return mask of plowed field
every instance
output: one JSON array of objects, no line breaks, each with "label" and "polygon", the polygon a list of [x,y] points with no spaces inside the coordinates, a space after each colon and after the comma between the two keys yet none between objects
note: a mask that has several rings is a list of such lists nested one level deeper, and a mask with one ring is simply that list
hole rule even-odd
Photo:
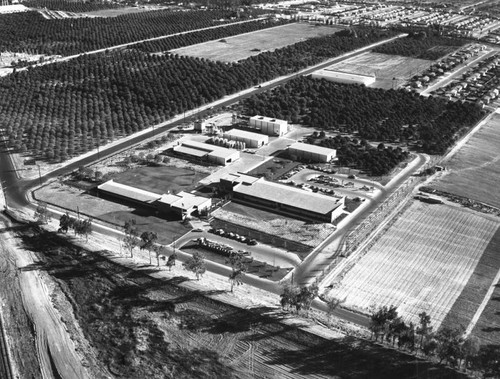
[{"label": "plowed field", "polygon": [[486,248],[500,225],[494,218],[489,218],[464,209],[442,205],[434,205],[415,202],[357,263],[353,263],[340,281],[335,284],[330,294],[342,299],[346,298],[345,306],[368,312],[371,306],[394,305],[405,319],[417,322],[419,313],[424,311],[430,314],[434,328],[439,326],[467,284]]}]

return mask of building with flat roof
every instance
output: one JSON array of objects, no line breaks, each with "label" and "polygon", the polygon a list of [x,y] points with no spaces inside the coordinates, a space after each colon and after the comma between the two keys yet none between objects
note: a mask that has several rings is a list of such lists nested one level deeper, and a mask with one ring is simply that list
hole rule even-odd
[{"label": "building with flat roof", "polygon": [[125,200],[143,205],[154,207],[154,203],[161,198],[161,195],[151,192],[119,183],[110,180],[102,184],[97,187],[99,192],[105,193],[110,195],[114,197],[120,198]]},{"label": "building with flat roof", "polygon": [[288,127],[288,121],[278,119],[257,115],[249,118],[249,127],[260,131],[260,133],[270,136],[282,136],[287,133]]},{"label": "building with flat roof", "polygon": [[240,155],[239,151],[229,149],[219,146],[196,141],[182,141],[180,145],[175,146],[173,149],[175,153],[186,156],[199,161],[206,161],[224,166],[233,162],[238,159],[239,159]]},{"label": "building with flat roof", "polygon": [[269,137],[263,134],[245,131],[237,129],[232,129],[223,134],[223,138],[233,141],[241,142],[245,143],[245,147],[254,148],[258,148],[268,143],[269,141]]},{"label": "building with flat roof", "polygon": [[317,193],[307,192],[301,189],[277,183],[267,181],[262,178],[245,177],[241,180],[227,176],[221,180],[221,185],[226,186],[232,181],[232,197],[233,201],[253,207],[299,219],[309,221],[330,223],[343,213],[344,203],[345,198],[338,198],[324,195]]},{"label": "building with flat roof", "polygon": [[288,147],[288,153],[292,159],[306,161],[311,162],[324,163],[331,162],[336,156],[336,150],[319,146],[314,145],[305,143],[296,142]]},{"label": "building with flat roof", "polygon": [[182,191],[177,194],[163,194],[159,200],[157,200],[158,209],[161,211],[174,213],[183,218],[196,212],[202,212],[207,210],[211,207],[212,203],[211,199],[200,196],[197,196],[187,192]]},{"label": "building with flat roof", "polygon": [[369,75],[357,74],[331,70],[327,69],[322,69],[312,73],[311,77],[315,79],[326,79],[326,80],[340,83],[353,84],[362,84],[367,86],[374,83],[376,79],[375,76]]}]

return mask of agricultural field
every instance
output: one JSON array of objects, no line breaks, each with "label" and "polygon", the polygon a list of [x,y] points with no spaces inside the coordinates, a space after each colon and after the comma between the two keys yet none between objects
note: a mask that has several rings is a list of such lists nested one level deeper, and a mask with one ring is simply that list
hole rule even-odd
[{"label": "agricultural field", "polygon": [[469,210],[445,205],[436,205],[414,202],[365,255],[352,258],[334,280],[332,290],[325,295],[345,300],[346,307],[368,313],[373,306],[394,305],[405,320],[417,322],[419,313],[425,311],[430,315],[434,329],[438,328],[468,283],[489,243],[499,228],[500,222],[496,219],[481,215]]},{"label": "agricultural field", "polygon": [[236,62],[261,53],[265,51],[273,51],[280,48],[315,37],[329,35],[341,30],[341,28],[322,26],[318,26],[302,23],[296,23],[226,38],[222,40],[208,42],[173,50],[171,52],[176,54],[193,57],[204,58],[211,60],[223,62]]},{"label": "agricultural field", "polygon": [[376,81],[369,87],[381,88],[385,89],[396,88],[404,84],[406,80],[428,68],[431,63],[429,60],[370,52],[356,56],[335,64],[326,69],[334,71],[337,70],[353,74],[376,75]]},{"label": "agricultural field", "polygon": [[437,177],[430,185],[433,188],[482,202],[495,207],[500,208],[500,191],[498,191],[498,183],[500,175],[500,114],[497,113],[484,125],[447,161],[442,163],[447,169],[442,175]]}]

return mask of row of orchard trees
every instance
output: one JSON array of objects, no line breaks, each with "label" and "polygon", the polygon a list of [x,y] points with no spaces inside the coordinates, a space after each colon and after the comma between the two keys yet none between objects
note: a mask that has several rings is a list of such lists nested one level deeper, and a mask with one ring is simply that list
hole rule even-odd
[{"label": "row of orchard trees", "polygon": [[481,346],[478,338],[470,335],[464,338],[465,329],[461,326],[453,328],[446,326],[433,330],[430,316],[425,312],[419,314],[419,321],[416,325],[412,322],[406,323],[398,313],[396,307],[383,306],[373,311],[370,320],[370,330],[374,339],[411,352],[420,352],[428,358],[437,358],[440,364],[444,362],[454,368],[468,370],[482,371],[489,375],[500,375],[500,362],[498,356],[500,349],[489,346]]},{"label": "row of orchard trees", "polygon": [[381,40],[385,35],[368,30],[358,37],[333,35],[319,37],[270,52],[266,52],[237,63],[228,64],[174,55],[152,55],[133,50],[80,57],[63,63],[53,64],[14,74],[0,79],[0,128],[5,130],[10,147],[23,152],[29,152],[41,159],[60,161],[84,153],[110,141],[119,136],[125,136],[164,121],[178,114],[279,76],[288,74],[342,53]]},{"label": "row of orchard trees", "polygon": [[[55,55],[74,55],[136,41],[233,22],[234,12],[221,10],[174,12],[166,10],[157,10],[149,12],[135,13],[121,15],[116,17],[70,18],[47,20],[38,12],[32,12],[16,13],[0,15],[0,51],[26,52],[27,51],[38,54]],[[249,10],[241,13],[241,17],[257,16],[265,12],[261,10]]]}]

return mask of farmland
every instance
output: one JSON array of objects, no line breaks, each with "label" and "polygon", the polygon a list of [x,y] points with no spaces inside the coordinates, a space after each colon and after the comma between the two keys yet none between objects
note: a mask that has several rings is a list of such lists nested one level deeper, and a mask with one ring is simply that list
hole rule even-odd
[{"label": "farmland", "polygon": [[447,161],[443,163],[447,170],[443,176],[439,177],[431,183],[432,187],[437,189],[482,202],[495,207],[500,207],[500,193],[498,190],[498,179],[500,175],[500,114],[495,114],[486,125],[484,125],[467,141],[465,145],[461,148]]},{"label": "farmland", "polygon": [[364,256],[352,256],[342,272],[338,273],[329,295],[345,300],[345,306],[365,312],[369,312],[371,306],[394,305],[405,319],[415,322],[419,313],[424,311],[431,315],[432,322],[435,328],[439,326],[468,282],[489,242],[494,235],[500,224],[497,220],[479,215],[471,211],[442,205],[438,206],[414,202]]},{"label": "farmland", "polygon": [[349,73],[357,74],[372,75],[376,75],[376,81],[370,87],[389,89],[403,84],[405,80],[417,74],[430,66],[430,61],[421,59],[370,52],[356,56],[335,64],[326,69],[336,71],[337,70]]},{"label": "farmland", "polygon": [[185,47],[171,51],[176,54],[225,62],[236,62],[261,53],[265,51],[273,51],[280,48],[315,37],[329,35],[341,30],[340,28],[329,27],[325,26],[317,26],[301,23],[297,23],[245,34],[223,39],[226,42],[220,41],[213,41]]}]

